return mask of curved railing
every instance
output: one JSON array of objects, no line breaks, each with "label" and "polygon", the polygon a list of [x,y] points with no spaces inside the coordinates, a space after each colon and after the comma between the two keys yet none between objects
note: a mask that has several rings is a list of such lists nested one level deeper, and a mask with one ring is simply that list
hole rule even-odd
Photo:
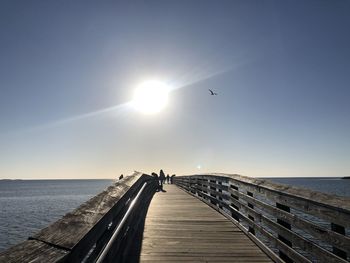
[{"label": "curved railing", "polygon": [[[103,252],[103,262],[128,262],[127,256],[129,252],[135,245],[135,236],[139,234],[139,226],[145,218],[148,205],[157,188],[157,184],[153,177],[140,173],[136,172],[132,175],[128,176],[109,187],[104,191],[91,199],[72,212],[67,214],[63,217],[27,240],[1,253],[0,254],[0,262],[12,263],[25,262],[96,262]],[[114,234],[113,243],[109,241]],[[110,243],[108,250],[105,246]]]},{"label": "curved railing", "polygon": [[271,181],[240,176],[241,175],[211,174],[205,175],[181,176],[174,178],[175,184],[209,204],[234,222],[254,241],[277,262],[348,262],[350,254],[350,198],[336,196],[304,189],[273,183]]}]

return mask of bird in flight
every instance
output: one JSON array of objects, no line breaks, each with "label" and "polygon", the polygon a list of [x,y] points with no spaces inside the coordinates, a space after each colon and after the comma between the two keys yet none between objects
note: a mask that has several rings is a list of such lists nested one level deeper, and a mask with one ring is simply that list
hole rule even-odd
[{"label": "bird in flight", "polygon": [[209,90],[211,95],[218,95],[218,94],[214,92],[210,89]]}]

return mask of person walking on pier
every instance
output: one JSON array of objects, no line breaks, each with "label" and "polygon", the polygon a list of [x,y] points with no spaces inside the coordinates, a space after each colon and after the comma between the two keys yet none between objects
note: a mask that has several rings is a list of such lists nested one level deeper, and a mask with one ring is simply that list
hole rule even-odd
[{"label": "person walking on pier", "polygon": [[162,169],[161,168],[159,176],[160,186],[161,191],[163,191],[163,184],[166,178],[164,173]]},{"label": "person walking on pier", "polygon": [[169,174],[167,174],[166,179],[167,184],[171,183],[170,182],[170,178]]}]

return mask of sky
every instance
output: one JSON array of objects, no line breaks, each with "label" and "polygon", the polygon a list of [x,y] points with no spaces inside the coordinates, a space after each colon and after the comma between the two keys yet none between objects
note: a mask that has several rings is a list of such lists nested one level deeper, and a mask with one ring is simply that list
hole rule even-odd
[{"label": "sky", "polygon": [[[203,0],[173,1],[168,0],[126,1],[81,1],[59,0],[33,1],[1,0],[0,5],[0,179],[42,179],[115,178],[122,174],[130,174],[135,170],[151,173],[162,168],[166,173],[179,175],[212,172],[236,173],[256,177],[318,176],[350,176],[350,1],[295,0],[207,1]],[[166,108],[157,114],[145,115],[130,106],[135,88],[144,81],[157,79],[172,87]],[[214,90],[219,95],[210,96],[208,89]]]}]

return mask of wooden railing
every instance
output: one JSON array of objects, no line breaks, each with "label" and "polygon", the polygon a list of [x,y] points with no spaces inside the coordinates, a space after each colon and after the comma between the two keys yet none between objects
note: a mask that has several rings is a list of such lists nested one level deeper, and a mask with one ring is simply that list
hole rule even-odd
[{"label": "wooden railing", "polygon": [[241,175],[211,174],[207,175],[179,176],[174,178],[175,184],[209,204],[234,222],[254,241],[277,262],[348,262],[350,254],[350,198],[340,197],[304,189],[273,183],[271,181],[240,176]]},{"label": "wooden railing", "polygon": [[[61,219],[57,221],[30,238],[26,241],[14,246],[0,254],[0,262],[12,263],[25,262],[95,262],[113,234],[118,227],[118,236],[113,244],[113,249],[109,249],[108,253],[104,252],[105,253],[103,262],[128,262],[126,256],[135,244],[135,236],[138,235],[138,228],[144,219],[147,211],[147,207],[157,187],[156,182],[153,177],[141,173],[135,172],[134,174],[119,181],[88,201],[72,212],[67,214]],[[125,219],[125,215],[131,203],[133,203],[134,210],[127,212],[131,214]],[[141,195],[136,203],[133,201],[138,193]],[[123,220],[123,226],[119,225],[121,220]]]}]

